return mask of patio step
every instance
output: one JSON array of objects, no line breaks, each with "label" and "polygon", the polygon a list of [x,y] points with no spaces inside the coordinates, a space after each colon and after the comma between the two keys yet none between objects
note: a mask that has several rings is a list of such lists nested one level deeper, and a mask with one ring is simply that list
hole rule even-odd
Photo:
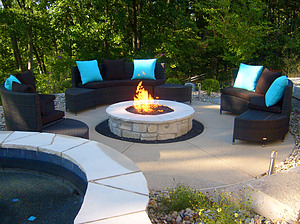
[{"label": "patio step", "polygon": [[259,214],[270,219],[274,220],[278,220],[287,221],[291,223],[299,221],[300,215],[300,166],[293,168],[286,171],[256,179],[253,179],[249,181],[237,186],[225,188],[225,191],[234,193],[240,196],[247,194],[251,196],[251,200],[252,202],[251,207]]}]

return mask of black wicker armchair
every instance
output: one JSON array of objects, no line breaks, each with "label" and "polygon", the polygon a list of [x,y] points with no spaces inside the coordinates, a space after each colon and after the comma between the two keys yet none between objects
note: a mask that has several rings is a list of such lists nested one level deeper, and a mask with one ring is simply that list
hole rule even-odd
[{"label": "black wicker armchair", "polygon": [[[233,87],[228,87],[221,90],[221,96],[220,115],[224,110],[240,116],[235,117],[233,135],[233,145],[236,139],[247,141],[262,142],[264,146],[265,143],[279,139],[283,140],[288,131],[291,109],[291,105],[293,84],[289,79],[287,85],[285,88],[283,96],[277,103],[271,106],[266,106],[266,102],[265,97],[270,87],[276,79],[282,76],[282,72],[273,72],[265,68],[259,77],[256,84],[255,91],[250,91],[246,89]],[[233,69],[233,83],[234,83],[238,73],[238,69]]]},{"label": "black wicker armchair", "polygon": [[71,119],[64,119],[64,111],[55,110],[54,103],[55,95],[47,95],[35,93],[28,93],[11,91],[6,89],[3,84],[0,87],[1,97],[5,121],[6,130],[11,131],[30,131],[47,132],[60,134],[64,134],[73,136],[86,138],[88,139],[89,135],[88,130],[88,126],[82,122]]},{"label": "black wicker armchair", "polygon": [[288,84],[285,88],[284,95],[281,101],[281,106],[279,111],[266,111],[264,107],[259,108],[259,105],[255,104],[249,104],[249,109],[245,112],[236,117],[234,122],[233,139],[233,145],[236,139],[241,140],[247,141],[262,142],[264,147],[266,142],[270,142],[279,139],[283,140],[289,129],[289,125],[291,109],[292,95],[293,84],[292,81],[288,80]]}]

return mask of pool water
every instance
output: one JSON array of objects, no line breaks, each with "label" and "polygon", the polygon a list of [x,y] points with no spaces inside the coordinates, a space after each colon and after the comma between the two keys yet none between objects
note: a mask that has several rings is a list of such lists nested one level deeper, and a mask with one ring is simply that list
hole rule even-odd
[{"label": "pool water", "polygon": [[76,216],[79,211],[83,201],[83,197],[79,195],[69,183],[49,175],[45,175],[40,173],[22,170],[2,170],[0,173],[0,224],[25,224],[29,223],[33,224],[72,224]]}]

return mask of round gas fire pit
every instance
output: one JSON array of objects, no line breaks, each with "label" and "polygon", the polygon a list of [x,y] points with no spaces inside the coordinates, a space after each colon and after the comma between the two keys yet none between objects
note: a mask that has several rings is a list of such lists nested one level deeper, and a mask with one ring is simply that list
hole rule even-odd
[{"label": "round gas fire pit", "polygon": [[108,107],[106,111],[109,117],[109,125],[111,132],[115,134],[120,137],[137,139],[150,141],[153,140],[162,140],[171,139],[182,136],[191,130],[192,126],[193,115],[195,111],[191,106],[173,101],[163,100],[155,100],[151,103],[162,105],[170,108],[174,110],[174,111],[162,114],[150,115],[136,114],[128,111],[125,109],[134,105],[134,101],[127,101],[114,104]]}]

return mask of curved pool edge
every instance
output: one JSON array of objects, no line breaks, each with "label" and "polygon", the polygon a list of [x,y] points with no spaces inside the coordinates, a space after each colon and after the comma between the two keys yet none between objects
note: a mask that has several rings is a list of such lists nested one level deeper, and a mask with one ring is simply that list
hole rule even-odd
[{"label": "curved pool edge", "polygon": [[74,137],[45,133],[34,132],[6,131],[0,131],[0,143],[2,148],[15,148],[45,152],[59,155],[63,158],[71,160],[85,172],[88,182],[87,188],[83,203],[79,212],[73,223],[97,223],[101,224],[110,223],[151,223],[146,211],[149,199],[149,191],[145,177],[136,165],[127,157],[112,148],[98,142]]},{"label": "curved pool edge", "polygon": [[6,148],[0,147],[0,168],[5,169],[2,171],[6,172],[6,169],[20,169],[26,171],[30,171],[38,173],[52,176],[73,188],[74,192],[76,192],[82,197],[84,197],[88,185],[87,178],[85,172],[70,160],[56,154],[26,149],[14,148]]}]

